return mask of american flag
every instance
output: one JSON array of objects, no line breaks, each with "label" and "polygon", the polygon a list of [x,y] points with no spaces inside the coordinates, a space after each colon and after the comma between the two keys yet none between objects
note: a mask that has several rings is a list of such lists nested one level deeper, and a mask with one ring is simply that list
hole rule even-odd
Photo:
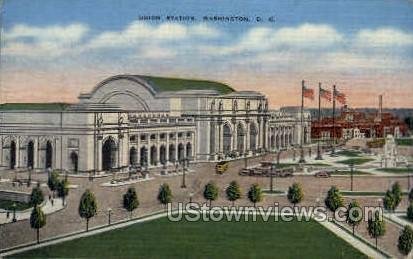
[{"label": "american flag", "polygon": [[338,91],[335,92],[335,96],[337,100],[337,101],[344,105],[345,103],[346,105],[346,98],[345,94]]},{"label": "american flag", "polygon": [[306,98],[310,98],[308,99],[314,100],[314,90],[310,88],[305,88],[307,87],[303,86],[302,90],[303,92],[303,96]]},{"label": "american flag", "polygon": [[324,88],[320,88],[320,93],[319,93],[321,97],[329,101],[329,103],[332,99],[332,95],[331,91],[323,89]]}]

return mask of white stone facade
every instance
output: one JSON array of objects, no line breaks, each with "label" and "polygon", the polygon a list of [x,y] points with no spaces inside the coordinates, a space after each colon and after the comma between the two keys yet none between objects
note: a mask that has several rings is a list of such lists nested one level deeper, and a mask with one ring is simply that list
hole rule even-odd
[{"label": "white stone facade", "polygon": [[[63,109],[51,109],[12,108],[0,110],[0,167],[5,168],[24,168],[31,167],[38,171],[48,168],[84,172],[97,172],[140,164],[149,167],[166,165],[186,158],[197,161],[214,161],[231,157],[250,156],[262,152],[279,150],[299,145],[302,137],[304,142],[309,142],[310,130],[304,130],[305,136],[301,135],[300,112],[268,111],[268,99],[258,92],[250,91],[231,92],[223,94],[214,89],[182,89],[168,91],[167,87],[161,90],[144,76],[120,75],[106,79],[99,84],[89,93],[80,95],[78,103],[65,106]],[[310,116],[305,112],[304,129],[309,129]]]}]

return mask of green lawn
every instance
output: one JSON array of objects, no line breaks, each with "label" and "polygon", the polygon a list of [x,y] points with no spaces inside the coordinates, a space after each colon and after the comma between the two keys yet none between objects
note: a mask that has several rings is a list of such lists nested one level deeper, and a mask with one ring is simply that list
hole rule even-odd
[{"label": "green lawn", "polygon": [[275,221],[264,222],[258,217],[258,222],[229,222],[225,221],[217,222],[188,222],[184,221],[177,223],[170,222],[165,218],[131,226],[108,232],[26,252],[14,256],[19,258],[28,257],[48,258],[53,257],[64,257],[77,258],[82,257],[105,258],[220,258],[368,258],[316,222],[273,222]]},{"label": "green lawn", "polygon": [[408,146],[412,146],[413,144],[413,139],[411,138],[402,138],[400,139],[396,139],[396,141],[397,145]]},{"label": "green lawn", "polygon": [[369,162],[374,161],[374,159],[368,158],[349,158],[351,159],[342,160],[337,162],[340,163],[350,165],[350,164],[359,165]]},{"label": "green lawn", "polygon": [[[331,175],[349,175],[350,177],[351,173],[349,170],[344,171],[340,170],[335,171],[331,172]],[[370,173],[362,171],[356,170],[354,170],[353,173],[353,175],[370,175]]]},{"label": "green lawn", "polygon": [[28,203],[19,202],[15,202],[8,200],[0,200],[0,208],[2,209],[9,210],[13,210],[13,203],[17,204],[16,205],[16,210],[18,211],[27,209],[31,207]]},{"label": "green lawn", "polygon": [[332,166],[329,164],[318,162],[314,162],[316,163],[307,163],[304,165],[313,166],[320,166],[328,167]]},{"label": "green lawn", "polygon": [[363,154],[359,151],[353,150],[343,150],[335,153],[340,156],[354,157],[358,157]]},{"label": "green lawn", "polygon": [[391,173],[410,173],[408,172],[412,173],[413,171],[413,167],[412,169],[402,168],[379,168],[375,170]]}]

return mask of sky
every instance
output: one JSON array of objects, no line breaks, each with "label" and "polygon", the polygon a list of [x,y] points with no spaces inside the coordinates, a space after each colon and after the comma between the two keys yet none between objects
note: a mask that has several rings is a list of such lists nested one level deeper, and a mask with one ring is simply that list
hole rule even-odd
[{"label": "sky", "polygon": [[[267,95],[272,108],[300,104],[301,80],[305,80],[307,87],[317,89],[320,81],[324,89],[331,89],[335,83],[338,90],[346,94],[349,107],[377,107],[378,95],[383,93],[384,107],[413,107],[413,0],[353,0],[332,1],[328,0],[230,1],[219,0],[197,1],[173,0],[162,3],[156,1],[112,0],[4,0],[1,15],[0,103],[9,102],[76,102],[80,93],[89,91],[102,80],[115,74],[139,74],[159,76],[205,79],[223,82],[238,90],[257,90]],[[203,17],[246,17],[249,21],[214,21]],[[186,21],[168,20],[167,16],[186,16],[195,18]],[[141,20],[142,16],[159,16],[160,20]],[[313,107],[318,105],[317,101],[306,100],[306,106]],[[323,102],[321,106],[326,107],[332,104]]]}]

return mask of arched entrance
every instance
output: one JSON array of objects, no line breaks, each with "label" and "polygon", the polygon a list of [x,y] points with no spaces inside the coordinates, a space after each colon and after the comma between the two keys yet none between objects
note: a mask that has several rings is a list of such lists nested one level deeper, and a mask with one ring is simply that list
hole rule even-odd
[{"label": "arched entrance", "polygon": [[230,126],[229,125],[225,123],[223,126],[223,150],[224,154],[230,153],[231,149],[232,135]]},{"label": "arched entrance", "polygon": [[14,169],[16,165],[16,145],[15,141],[11,141],[10,148],[10,169]]},{"label": "arched entrance", "polygon": [[47,141],[46,146],[46,151],[45,164],[45,168],[52,168],[53,151],[53,147],[52,146],[51,141]]},{"label": "arched entrance", "polygon": [[174,162],[176,159],[176,150],[175,145],[171,144],[169,146],[169,152],[168,157],[170,162]]},{"label": "arched entrance", "polygon": [[152,146],[150,152],[150,164],[152,165],[156,165],[157,163],[157,150],[156,146]]},{"label": "arched entrance", "polygon": [[131,147],[129,153],[129,164],[133,166],[135,166],[137,163],[137,151],[135,147]]},{"label": "arched entrance", "polygon": [[240,122],[237,126],[237,151],[241,153],[244,153],[244,142],[245,132],[243,127],[241,123]]},{"label": "arched entrance", "polygon": [[179,162],[183,160],[185,156],[184,150],[185,152],[184,146],[181,142],[178,146],[178,160]]},{"label": "arched entrance", "polygon": [[166,164],[167,159],[166,158],[166,147],[163,145],[161,145],[160,149],[159,153],[160,151],[160,162],[162,165]]},{"label": "arched entrance", "polygon": [[257,148],[257,137],[258,133],[257,128],[255,124],[256,123],[251,123],[250,126],[250,150],[255,151]]},{"label": "arched entrance", "polygon": [[29,141],[27,147],[27,167],[29,168],[33,168],[34,166],[34,145],[33,141]]},{"label": "arched entrance", "polygon": [[107,170],[109,170],[115,167],[116,163],[116,157],[117,149],[115,141],[114,142],[113,138],[109,137],[104,143],[102,147],[102,169],[106,171]]},{"label": "arched entrance", "polygon": [[186,157],[188,158],[192,157],[192,146],[190,142],[189,141],[186,145]]},{"label": "arched entrance", "polygon": [[75,172],[79,171],[78,170],[78,154],[74,151],[72,151],[70,155],[71,165],[72,170]]},{"label": "arched entrance", "polygon": [[148,151],[146,147],[144,146],[145,147],[141,147],[140,152],[140,162],[141,166],[144,166],[148,164]]}]

